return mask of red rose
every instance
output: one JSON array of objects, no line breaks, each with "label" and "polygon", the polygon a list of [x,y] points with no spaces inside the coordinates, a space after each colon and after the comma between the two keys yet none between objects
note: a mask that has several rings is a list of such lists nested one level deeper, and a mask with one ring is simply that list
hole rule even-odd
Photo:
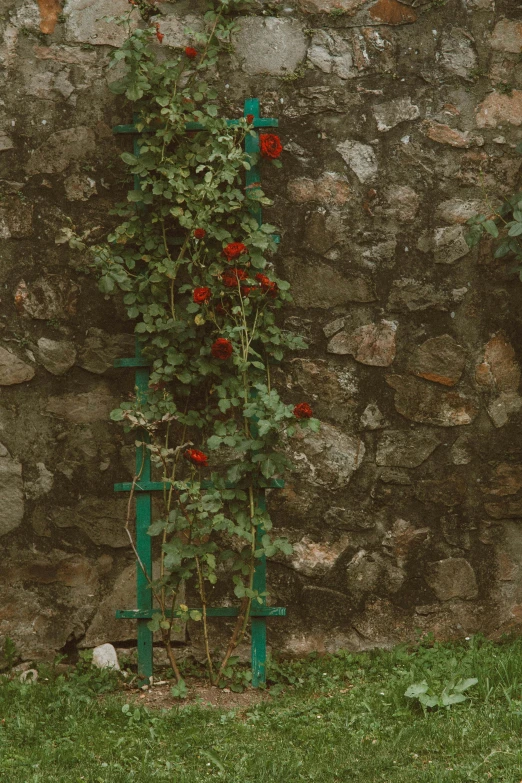
[{"label": "red rose", "polygon": [[274,159],[279,158],[283,149],[281,142],[278,136],[274,134],[260,134],[260,150],[263,157]]},{"label": "red rose", "polygon": [[222,282],[225,287],[233,288],[237,286],[239,282],[244,280],[247,278],[247,274],[244,269],[233,268],[225,271],[222,275]]},{"label": "red rose", "polygon": [[195,303],[202,304],[206,303],[210,300],[212,295],[211,293],[211,289],[207,287],[197,287],[193,292],[193,300]]},{"label": "red rose", "polygon": [[237,258],[241,255],[247,252],[246,246],[242,243],[238,242],[233,242],[235,243],[230,243],[223,249],[223,253],[226,257],[229,262]]},{"label": "red rose", "polygon": [[202,467],[208,467],[208,456],[201,451],[194,449],[187,449],[184,453],[184,457],[195,465]]},{"label": "red rose", "polygon": [[184,51],[185,55],[190,59],[194,59],[197,57],[198,53],[196,49],[192,47],[186,47]]},{"label": "red rose", "polygon": [[157,22],[155,26],[156,30],[156,36],[159,42],[162,43],[164,36],[165,35],[160,32],[160,26]]},{"label": "red rose", "polygon": [[308,419],[312,417],[313,413],[312,409],[309,404],[305,402],[301,402],[295,406],[293,411],[294,415],[297,419]]},{"label": "red rose", "polygon": [[256,288],[252,286],[241,286],[240,289],[241,295],[246,298],[247,297],[251,294],[251,292],[256,290]]},{"label": "red rose", "polygon": [[233,352],[233,348],[232,344],[228,339],[224,338],[219,338],[211,345],[211,354],[214,358],[218,359],[223,360],[229,359]]},{"label": "red rose", "polygon": [[203,228],[198,228],[194,230],[193,235],[198,240],[202,239],[206,236],[206,232]]},{"label": "red rose", "polygon": [[248,124],[252,124],[254,121],[254,115],[252,114],[248,114],[247,116],[246,114],[246,119],[248,123]]},{"label": "red rose", "polygon": [[265,275],[261,273],[257,273],[255,279],[261,284],[261,288],[264,293],[268,293],[274,299],[277,295],[278,287],[276,282],[272,281]]}]

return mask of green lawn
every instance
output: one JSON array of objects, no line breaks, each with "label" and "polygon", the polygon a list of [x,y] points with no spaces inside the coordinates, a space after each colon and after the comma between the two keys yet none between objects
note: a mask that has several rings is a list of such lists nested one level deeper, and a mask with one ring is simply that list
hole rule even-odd
[{"label": "green lawn", "polygon": [[[461,781],[486,781],[518,783],[522,780],[522,639],[496,645],[477,638],[455,645],[421,645],[416,651],[398,650],[357,655],[343,654],[272,667],[272,678],[285,688],[276,696],[242,711],[222,711],[191,704],[165,711],[134,707],[134,701],[111,677],[80,670],[65,678],[44,670],[37,685],[5,680],[0,687],[0,782],[5,783],[115,783],[165,781],[192,783],[220,778],[230,783],[279,783],[353,781],[399,783]],[[424,711],[417,701],[403,696],[409,685],[426,680],[435,694],[464,678],[478,678],[478,683],[466,691],[470,699],[451,707]]]}]

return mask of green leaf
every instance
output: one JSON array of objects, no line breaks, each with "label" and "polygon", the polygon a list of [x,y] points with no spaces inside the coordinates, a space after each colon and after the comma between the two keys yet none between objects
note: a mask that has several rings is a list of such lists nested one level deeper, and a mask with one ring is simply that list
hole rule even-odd
[{"label": "green leaf", "polygon": [[486,220],[483,224],[484,229],[492,236],[495,238],[498,237],[499,233],[498,228],[495,222],[491,220]]},{"label": "green leaf", "polygon": [[508,235],[512,237],[518,236],[522,234],[522,222],[514,222],[516,223],[512,223],[508,231]]},{"label": "green leaf", "polygon": [[408,687],[404,694],[408,698],[418,698],[421,694],[425,694],[429,689],[428,683],[424,680],[423,682],[415,683]]},{"label": "green leaf", "polygon": [[461,693],[467,690],[472,687],[478,683],[478,678],[468,678],[460,680],[455,686],[453,690],[459,693]]},{"label": "green leaf", "polygon": [[209,449],[214,450],[220,447],[222,440],[223,439],[216,435],[213,435],[208,438],[207,443]]},{"label": "green leaf", "polygon": [[442,706],[451,706],[451,705],[463,702],[467,700],[467,696],[463,694],[459,693],[443,693],[441,699]]},{"label": "green leaf", "polygon": [[264,477],[268,479],[272,477],[276,471],[276,467],[273,461],[269,458],[264,460],[261,464],[261,472]]},{"label": "green leaf", "polygon": [[134,155],[130,153],[126,152],[123,152],[120,157],[123,161],[129,165],[133,166],[134,165],[138,162],[138,158]]},{"label": "green leaf", "polygon": [[98,285],[101,292],[107,294],[112,292],[115,287],[115,283],[113,279],[107,275],[105,275],[100,278]]}]

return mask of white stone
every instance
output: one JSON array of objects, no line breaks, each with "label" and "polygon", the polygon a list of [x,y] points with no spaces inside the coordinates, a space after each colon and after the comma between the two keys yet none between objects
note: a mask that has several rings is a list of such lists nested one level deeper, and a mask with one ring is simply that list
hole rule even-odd
[{"label": "white stone", "polygon": [[373,148],[370,146],[357,141],[347,140],[337,146],[337,150],[345,162],[353,171],[361,183],[368,183],[376,177],[378,170],[378,163]]},{"label": "white stone", "polygon": [[[114,17],[129,13],[130,6],[127,0],[68,0],[63,11],[66,18],[66,40],[70,42],[83,43],[94,45],[108,45],[116,47],[120,47],[128,36],[128,27],[111,22],[104,21],[104,17]],[[138,10],[132,10],[130,18],[130,25],[132,29],[136,27],[139,19]]]},{"label": "white stone", "polygon": [[406,97],[395,99],[386,103],[374,106],[374,113],[377,123],[377,129],[381,132],[387,132],[400,123],[405,121],[417,119],[420,115],[419,107],[413,104],[410,97]]},{"label": "white stone", "polygon": [[470,78],[470,72],[476,69],[478,64],[477,57],[473,47],[470,34],[465,30],[457,28],[452,28],[443,34],[441,45],[442,63],[445,69],[458,76],[465,78]]},{"label": "white stone", "polygon": [[54,481],[54,475],[46,467],[44,463],[39,462],[35,465],[38,471],[38,478],[34,481],[25,483],[25,496],[31,499],[35,499],[49,493],[53,487]]},{"label": "white stone", "polygon": [[0,152],[9,150],[14,148],[14,144],[11,138],[4,132],[0,132]]},{"label": "white stone", "polygon": [[362,428],[371,431],[384,428],[388,425],[388,422],[378,407],[376,403],[369,403],[363,412],[360,419],[360,424]]},{"label": "white stone", "polygon": [[435,229],[434,236],[434,254],[435,262],[441,264],[451,264],[468,254],[470,250],[465,238],[463,227],[459,225]]},{"label": "white stone", "polygon": [[28,669],[22,672],[19,676],[19,680],[24,683],[27,682],[36,683],[39,677],[37,669]]},{"label": "white stone", "polygon": [[120,667],[116,650],[112,644],[106,643],[94,648],[92,660],[92,664],[98,668],[103,669],[107,668],[119,671]]},{"label": "white stone", "polygon": [[233,35],[233,43],[237,54],[243,62],[243,70],[251,75],[266,73],[277,75],[283,75],[291,73],[302,63],[306,55],[307,43],[301,24],[296,20],[271,17],[244,17],[239,23],[237,32]]}]

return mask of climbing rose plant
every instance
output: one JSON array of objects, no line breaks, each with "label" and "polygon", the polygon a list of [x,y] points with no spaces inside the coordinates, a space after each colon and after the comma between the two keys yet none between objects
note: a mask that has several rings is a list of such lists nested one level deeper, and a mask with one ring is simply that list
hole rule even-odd
[{"label": "climbing rose plant", "polygon": [[[288,541],[272,533],[270,519],[257,498],[270,479],[281,476],[289,465],[281,443],[298,428],[319,428],[308,403],[286,405],[271,384],[270,366],[282,360],[286,352],[306,348],[301,338],[281,328],[276,313],[291,300],[288,283],[277,276],[272,261],[275,226],[258,223],[254,215],[261,205],[271,204],[259,185],[245,191],[244,174],[257,161],[243,151],[246,135],[252,133],[252,115],[230,126],[219,115],[218,93],[212,83],[221,45],[228,44],[233,24],[226,15],[234,6],[224,1],[205,14],[206,32],[191,35],[180,51],[169,49],[165,57],[161,19],[147,12],[146,0],[138,0],[145,25],[135,30],[111,59],[125,73],[111,88],[132,102],[139,132],[139,155],[124,151],[121,158],[140,183],[114,211],[116,225],[105,243],[91,248],[101,290],[107,294],[122,291],[128,317],[133,321],[142,354],[151,362],[149,391],[121,404],[110,416],[135,434],[139,445],[149,450],[156,477],[164,483],[162,512],[148,530],[160,541],[159,575],[149,582],[160,611],[150,623],[150,629],[161,632],[176,679],[181,679],[171,639],[177,623],[188,618],[202,622],[210,681],[220,684],[234,649],[245,636],[251,603],[266,598],[253,588],[254,567],[260,556],[292,553]],[[240,602],[238,618],[222,656],[216,660],[206,614],[211,592],[219,590],[221,599],[233,596]],[[283,146],[276,134],[261,134],[260,156],[278,164]],[[182,601],[184,586],[197,596],[203,611],[190,611]]]}]

